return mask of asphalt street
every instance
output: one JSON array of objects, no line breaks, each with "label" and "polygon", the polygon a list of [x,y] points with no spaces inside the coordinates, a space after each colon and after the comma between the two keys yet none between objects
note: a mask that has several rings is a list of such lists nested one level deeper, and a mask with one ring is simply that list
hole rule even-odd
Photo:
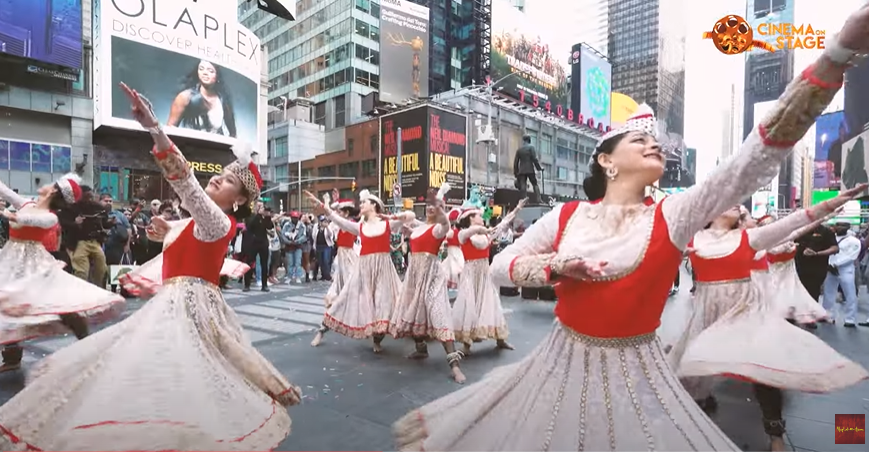
[{"label": "asphalt street", "polygon": [[[290,408],[294,431],[276,450],[339,451],[384,451],[393,449],[391,423],[412,409],[455,390],[458,386],[450,380],[444,352],[439,346],[429,346],[431,357],[423,361],[408,360],[405,356],[413,350],[413,341],[384,341],[384,353],[375,356],[368,341],[354,341],[329,333],[319,348],[311,348],[310,343],[324,310],[322,300],[327,287],[323,282],[298,286],[275,285],[269,293],[231,289],[226,292],[226,299],[236,311],[255,346],[290,380],[303,388],[303,404]],[[869,381],[856,386],[831,394],[788,393],[785,409],[789,443],[795,451],[866,451],[866,445],[834,445],[834,414],[869,414]],[[548,332],[554,319],[552,302],[529,302],[513,296],[503,300],[511,330],[511,342],[517,349],[513,351],[496,351],[493,343],[474,344],[474,354],[461,364],[470,383],[477,381],[494,367],[516,361],[531,351]],[[728,379],[715,388],[720,406],[712,418],[744,450],[768,450],[767,439],[762,430],[760,410],[754,401],[750,385]],[[869,328],[846,329],[839,325],[822,325],[815,333],[841,353],[869,368]],[[690,303],[689,287],[683,287],[681,292],[668,302],[660,335],[665,339],[681,326]],[[74,337],[58,337],[26,343],[25,366],[75,341]],[[0,402],[5,402],[23,386],[24,376],[20,373],[0,374]],[[127,314],[136,310],[142,303],[134,300],[128,303]],[[869,305],[869,297],[862,293],[863,317]]]}]

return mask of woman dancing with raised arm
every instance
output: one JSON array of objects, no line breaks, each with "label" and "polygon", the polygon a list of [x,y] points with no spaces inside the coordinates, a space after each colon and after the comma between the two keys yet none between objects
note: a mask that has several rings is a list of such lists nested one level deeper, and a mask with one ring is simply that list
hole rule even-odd
[{"label": "woman dancing with raised arm", "polygon": [[457,226],[458,220],[461,213],[461,208],[454,208],[449,212],[448,217],[451,227],[448,233],[445,241],[446,247],[446,257],[441,263],[447,277],[448,289],[457,289],[464,266],[464,258],[461,249],[461,245],[458,240],[459,230]]},{"label": "woman dancing with raised arm", "polygon": [[123,307],[124,298],[66,272],[55,258],[44,248],[43,241],[47,234],[57,234],[58,219],[54,212],[72,205],[81,198],[80,178],[73,173],[40,188],[36,202],[27,201],[0,181],[0,196],[18,210],[15,214],[4,209],[3,214],[10,222],[10,240],[0,251],[0,342],[4,347],[2,353],[3,362],[0,372],[12,371],[20,368],[23,355],[22,341],[47,336],[65,334],[72,331],[79,340],[88,335],[88,320],[95,323],[116,316]]},{"label": "woman dancing with raised arm", "polygon": [[182,450],[265,451],[274,449],[290,432],[290,419],[284,406],[299,403],[299,389],[291,384],[251,345],[232,309],[226,304],[217,285],[224,254],[234,233],[236,220],[250,213],[250,204],[258,198],[261,185],[258,170],[247,153],[210,180],[204,191],[181,153],[162,130],[146,98],[122,85],[132,104],[134,117],[154,138],[153,156],[192,217],[164,251],[163,285],[155,297],[127,319],[45,358],[31,383],[0,408],[0,450]]},{"label": "woman dancing with raised arm", "polygon": [[543,343],[520,362],[493,370],[485,379],[419,408],[398,421],[395,426],[398,450],[476,451],[691,450],[716,451],[738,449],[704,413],[683,388],[667,363],[655,334],[670,289],[689,240],[708,223],[773,179],[784,159],[841,87],[847,60],[855,53],[843,49],[869,50],[869,7],[852,16],[839,36],[839,44],[829,40],[824,56],[792,82],[771,112],[748,137],[739,154],[717,168],[704,182],[656,203],[644,199],[644,189],[661,178],[666,164],[654,135],[656,126],[651,108],[642,105],[623,127],[603,135],[592,158],[592,175],[584,184],[588,197],[598,202],[570,202],[552,209],[494,259],[491,272],[501,286],[547,286],[557,281],[556,325]]},{"label": "woman dancing with raised arm", "polygon": [[465,263],[462,277],[459,282],[458,293],[452,309],[453,326],[455,330],[456,341],[464,343],[463,354],[470,355],[472,343],[492,339],[496,341],[496,348],[503,350],[513,350],[513,346],[506,342],[509,335],[509,330],[501,303],[499,289],[492,280],[490,273],[489,252],[492,240],[511,224],[513,219],[528,201],[524,199],[493,229],[489,229],[484,226],[483,213],[480,209],[469,203],[464,206],[458,222],[459,231],[458,236]]},{"label": "woman dancing with raised arm", "polygon": [[367,190],[362,190],[359,195],[360,201],[360,212],[364,220],[357,223],[344,218],[309,192],[304,192],[319,213],[326,213],[334,224],[343,230],[360,237],[362,246],[357,263],[350,271],[350,275],[345,285],[325,313],[323,323],[310,345],[318,346],[326,332],[330,330],[354,339],[373,338],[375,354],[383,350],[381,344],[388,330],[394,301],[399,298],[401,291],[401,281],[390,259],[390,235],[392,230],[398,230],[403,224],[414,220],[412,211],[403,214],[400,221],[384,221],[385,204]]},{"label": "woman dancing with raised arm", "polygon": [[453,378],[458,383],[463,383],[466,379],[459,366],[463,354],[456,351],[451,312],[447,290],[447,280],[438,256],[440,248],[450,229],[449,221],[444,209],[444,197],[451,187],[446,183],[435,193],[430,193],[427,199],[425,223],[415,222],[410,235],[410,260],[401,295],[394,307],[388,332],[396,339],[411,337],[415,340],[415,352],[408,358],[419,359],[428,358],[426,339],[431,338],[440,341],[443,345]]},{"label": "woman dancing with raised arm", "polygon": [[[359,256],[354,247],[357,237],[355,234],[336,227],[337,231],[337,237],[335,241],[337,251],[334,263],[337,267],[334,271],[332,276],[332,282],[324,299],[325,305],[327,309],[331,306],[332,302],[338,295],[346,284],[352,271],[355,266]],[[352,199],[338,199],[338,193],[337,189],[333,191],[335,201],[330,205],[331,209],[347,221],[357,221],[359,214],[359,210]],[[334,222],[328,227],[335,227]],[[318,344],[311,344],[315,346]]]}]

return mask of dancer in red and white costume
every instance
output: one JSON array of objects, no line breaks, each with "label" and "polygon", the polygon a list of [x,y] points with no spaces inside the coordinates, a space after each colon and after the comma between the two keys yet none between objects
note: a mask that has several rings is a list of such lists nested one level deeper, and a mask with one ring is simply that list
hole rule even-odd
[{"label": "dancer in red and white costume", "polygon": [[462,209],[456,208],[449,211],[448,218],[451,228],[447,235],[445,243],[446,245],[446,256],[441,264],[447,278],[448,288],[453,289],[457,288],[464,266],[464,259],[458,237],[459,230],[457,224]]},{"label": "dancer in red and white costume", "polygon": [[446,183],[435,193],[430,193],[426,202],[426,221],[409,224],[411,230],[409,238],[410,246],[410,257],[401,295],[394,305],[388,333],[397,339],[408,337],[414,338],[416,351],[408,358],[419,359],[428,358],[427,338],[435,339],[443,344],[453,379],[458,383],[463,383],[466,379],[459,366],[462,356],[461,352],[456,351],[451,312],[447,288],[447,279],[438,256],[442,244],[450,229],[450,223],[444,209],[444,198],[451,188]]},{"label": "dancer in red and white costume", "polygon": [[356,339],[373,338],[375,354],[382,350],[381,343],[388,331],[393,304],[401,294],[401,282],[390,257],[390,232],[415,219],[412,212],[406,212],[398,221],[385,220],[385,204],[367,190],[362,190],[359,195],[360,201],[360,210],[363,220],[357,223],[344,218],[309,192],[304,192],[318,212],[325,212],[334,225],[345,231],[361,238],[361,252],[356,264],[351,268],[349,277],[340,292],[333,300],[325,315],[324,320],[311,345],[318,346],[325,332],[331,330],[348,337]]},{"label": "dancer in red and white costume", "polygon": [[715,406],[712,391],[716,374],[734,375],[755,382],[754,389],[763,414],[764,429],[771,439],[773,450],[783,450],[785,426],[782,416],[782,388],[816,392],[826,392],[852,385],[868,375],[863,368],[840,355],[818,338],[789,324],[778,306],[764,250],[774,246],[790,236],[797,229],[827,215],[861,192],[865,187],[852,192],[847,191],[835,199],[792,214],[775,223],[755,228],[752,220],[742,218],[744,228],[740,229],[740,212],[736,208],[716,219],[710,227],[694,236],[691,258],[697,284],[693,302],[694,313],[685,332],[672,351],[671,363],[680,375],[693,378],[683,378],[682,382],[691,395],[708,409]]},{"label": "dancer in red and white costume", "polygon": [[465,262],[462,278],[459,283],[457,296],[453,306],[452,315],[456,341],[464,343],[464,355],[470,354],[471,343],[486,340],[495,339],[497,348],[512,350],[513,346],[506,342],[509,335],[509,330],[501,303],[499,289],[492,279],[489,262],[489,248],[494,237],[498,236],[503,230],[511,225],[513,220],[526,203],[528,199],[523,199],[514,210],[506,215],[496,228],[490,230],[484,226],[482,210],[469,204],[464,207],[459,219],[459,240]]},{"label": "dancer in red and white costume", "polygon": [[[359,255],[354,246],[357,239],[356,235],[337,227],[334,222],[329,226],[337,228],[337,236],[335,243],[337,250],[333,265],[334,270],[332,276],[332,282],[324,299],[325,304],[327,309],[331,306],[332,302],[340,293],[346,284],[353,269],[356,265]],[[356,206],[354,200],[342,199],[336,199],[338,200],[331,204],[330,208],[344,219],[350,221],[355,221],[359,214],[359,210]]]},{"label": "dancer in red and white costume", "polygon": [[791,83],[783,96],[749,136],[738,155],[717,167],[704,182],[656,203],[644,199],[644,189],[662,176],[666,162],[654,137],[656,127],[650,107],[642,105],[623,127],[603,135],[592,159],[591,177],[583,184],[588,197],[600,202],[572,202],[556,207],[493,259],[492,271],[498,285],[547,286],[557,282],[556,324],[543,343],[521,361],[494,370],[483,380],[416,409],[395,424],[398,449],[443,451],[674,450],[734,451],[738,449],[690,398],[667,363],[655,334],[670,289],[689,241],[708,223],[773,179],[782,163],[841,87],[848,58],[858,51],[869,50],[869,8],[854,14],[838,37],[840,44],[829,40],[823,57]]},{"label": "dancer in red and white costume", "polygon": [[24,349],[18,343],[30,339],[73,332],[79,340],[88,335],[88,320],[95,323],[109,319],[119,314],[125,303],[122,297],[63,271],[63,266],[44,248],[43,241],[49,234],[57,234],[58,217],[52,212],[70,207],[81,198],[80,178],[73,173],[40,188],[36,201],[28,201],[0,182],[0,196],[17,209],[17,213],[3,212],[10,224],[10,239],[0,251],[0,345],[4,346],[2,353],[3,361],[0,372],[20,369]]},{"label": "dancer in red and white costume", "polygon": [[179,450],[261,451],[271,450],[290,433],[290,419],[284,406],[299,403],[299,389],[291,384],[252,346],[233,310],[226,304],[217,285],[224,254],[235,232],[235,219],[251,212],[250,204],[258,198],[262,182],[248,152],[237,150],[239,160],[225,167],[223,174],[214,176],[203,190],[186,160],[162,130],[146,98],[122,85],[132,104],[134,118],[150,132],[156,144],[152,154],[192,218],[165,251],[162,288],[151,300],[127,319],[45,358],[29,384],[0,408],[0,449],[5,450]]},{"label": "dancer in red and white costume", "polygon": [[[164,254],[161,254],[133,270],[118,277],[119,284],[129,293],[134,296],[147,298],[152,296],[159,290],[162,285],[163,264]],[[167,229],[154,230],[153,225],[148,228],[148,238],[154,242],[163,243],[164,250],[177,239],[186,226],[187,220],[166,222]],[[242,277],[250,270],[250,266],[242,262],[233,259],[225,258],[219,274],[230,279],[237,279]]]}]

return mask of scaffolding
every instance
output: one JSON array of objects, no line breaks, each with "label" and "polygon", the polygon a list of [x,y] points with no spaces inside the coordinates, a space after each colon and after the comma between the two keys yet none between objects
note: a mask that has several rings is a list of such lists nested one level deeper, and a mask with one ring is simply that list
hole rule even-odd
[{"label": "scaffolding", "polygon": [[478,84],[483,82],[490,73],[491,32],[492,15],[491,10],[491,0],[474,0],[474,14],[476,46],[478,50],[474,52],[473,67],[473,74],[472,79]]}]

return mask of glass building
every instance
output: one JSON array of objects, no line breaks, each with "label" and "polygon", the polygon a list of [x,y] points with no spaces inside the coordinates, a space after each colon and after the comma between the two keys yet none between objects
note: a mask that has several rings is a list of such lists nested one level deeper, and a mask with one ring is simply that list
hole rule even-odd
[{"label": "glass building", "polygon": [[608,11],[609,32],[607,42],[608,46],[607,53],[612,64],[612,90],[627,95],[639,103],[648,103],[656,113],[659,121],[659,139],[668,155],[668,159],[684,166],[684,147],[685,43],[684,10],[682,0],[609,0]]}]

